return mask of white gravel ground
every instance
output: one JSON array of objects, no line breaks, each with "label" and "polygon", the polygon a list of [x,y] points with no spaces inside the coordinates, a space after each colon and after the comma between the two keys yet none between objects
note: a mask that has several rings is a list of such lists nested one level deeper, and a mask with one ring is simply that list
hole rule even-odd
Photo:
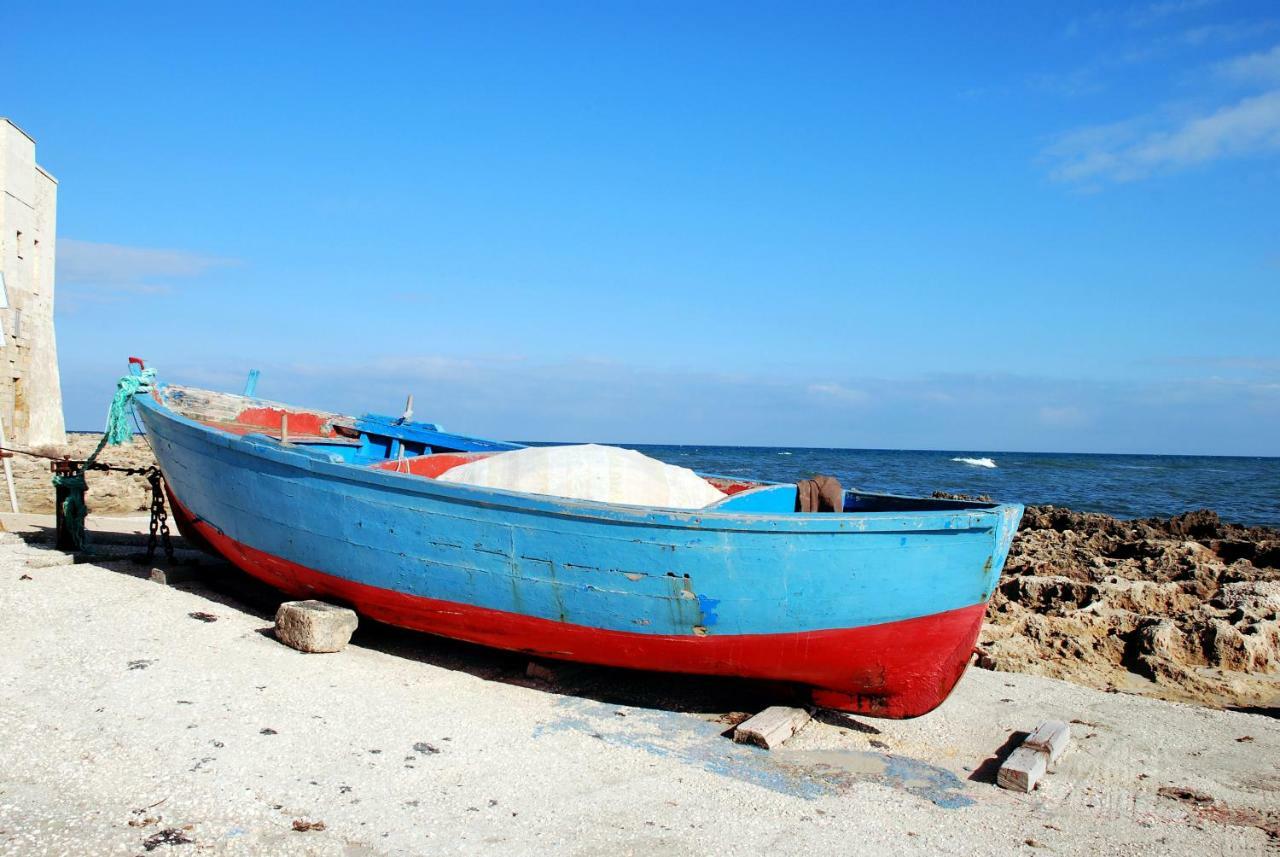
[{"label": "white gravel ground", "polygon": [[[594,669],[554,687],[525,678],[515,657],[384,629],[362,627],[350,648],[335,655],[302,655],[267,635],[270,604],[229,596],[223,584],[158,585],[125,563],[49,565],[61,558],[7,534],[0,551],[0,855],[295,854],[336,855],[471,853],[643,854],[1152,853],[1259,854],[1277,845],[1258,825],[1280,821],[1280,721],[1266,716],[1210,710],[1097,691],[1038,677],[971,670],[950,700],[931,715],[904,723],[828,716],[773,753],[732,744],[715,718],[741,696],[697,682]],[[1034,794],[1018,795],[995,788],[984,764],[1015,733],[1051,717],[1074,721],[1072,748]],[[1217,802],[1200,807],[1156,794],[1163,785],[1206,791]],[[294,820],[323,822],[323,829],[296,832]]]}]

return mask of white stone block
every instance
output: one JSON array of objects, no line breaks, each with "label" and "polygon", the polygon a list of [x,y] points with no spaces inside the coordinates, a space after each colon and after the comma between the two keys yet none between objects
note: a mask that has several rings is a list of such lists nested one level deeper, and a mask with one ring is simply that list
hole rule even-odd
[{"label": "white stone block", "polygon": [[340,651],[347,645],[358,624],[357,614],[352,610],[316,600],[284,602],[278,609],[275,624],[275,632],[278,639],[285,644],[302,652],[315,653],[328,653]]}]

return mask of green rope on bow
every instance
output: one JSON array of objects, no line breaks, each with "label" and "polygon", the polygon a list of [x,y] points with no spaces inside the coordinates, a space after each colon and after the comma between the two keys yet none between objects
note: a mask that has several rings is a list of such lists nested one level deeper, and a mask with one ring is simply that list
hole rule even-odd
[{"label": "green rope on bow", "polygon": [[[133,398],[138,392],[148,392],[155,379],[155,370],[148,368],[139,373],[125,375],[119,381],[109,409],[102,439],[85,462],[84,469],[86,472],[106,445],[121,445],[132,438],[133,430],[128,418]],[[53,486],[66,489],[66,495],[62,505],[64,528],[75,551],[83,550],[86,544],[85,523],[87,512],[85,497],[87,486],[84,473],[73,475],[53,475]]]},{"label": "green rope on bow", "polygon": [[139,392],[148,392],[155,379],[155,369],[147,368],[136,374],[127,374],[118,381],[117,388],[108,411],[106,424],[101,441],[86,461],[86,470],[106,445],[121,445],[132,438],[133,430],[129,422],[129,414],[133,398]]}]

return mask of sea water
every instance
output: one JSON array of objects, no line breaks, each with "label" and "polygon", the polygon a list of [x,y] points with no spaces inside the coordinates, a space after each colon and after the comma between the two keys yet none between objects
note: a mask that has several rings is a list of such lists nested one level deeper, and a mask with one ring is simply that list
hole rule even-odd
[{"label": "sea water", "polygon": [[843,485],[873,492],[922,496],[937,491],[991,496],[995,499],[1030,504],[1050,504],[1126,517],[1167,516],[1207,507],[1229,522],[1280,527],[1280,458],[1001,452],[978,450],[938,451],[747,447],[626,445],[661,460],[706,473],[789,482],[821,473],[837,477]]}]

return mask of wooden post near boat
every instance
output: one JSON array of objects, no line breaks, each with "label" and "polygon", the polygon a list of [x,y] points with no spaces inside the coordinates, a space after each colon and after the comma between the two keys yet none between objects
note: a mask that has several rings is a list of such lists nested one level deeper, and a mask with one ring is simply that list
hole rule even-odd
[{"label": "wooden post near boat", "polygon": [[998,770],[997,783],[1000,787],[1025,793],[1031,792],[1039,780],[1047,772],[1048,755],[1023,744],[1013,751]]},{"label": "wooden post near boat", "polygon": [[1062,721],[1050,720],[1041,723],[1005,761],[997,773],[997,784],[1004,788],[1027,793],[1034,789],[1038,781],[1066,750],[1070,737],[1069,725]]},{"label": "wooden post near boat", "polygon": [[[13,477],[11,461],[12,453],[0,450],[0,454],[12,512],[17,514],[20,510]],[[7,437],[2,419],[0,419],[0,447],[7,447]]]},{"label": "wooden post near boat", "polygon": [[[70,489],[63,485],[56,485],[55,490],[55,545],[58,551],[73,551],[78,549],[77,539],[68,528],[65,513],[65,505]],[[83,475],[85,462],[65,458],[51,462],[50,469],[55,476],[70,477]]]},{"label": "wooden post near boat", "polygon": [[1069,725],[1062,721],[1052,720],[1042,722],[1032,734],[1024,741],[1023,746],[1046,753],[1048,764],[1053,765],[1066,749],[1070,739],[1070,732]]}]

